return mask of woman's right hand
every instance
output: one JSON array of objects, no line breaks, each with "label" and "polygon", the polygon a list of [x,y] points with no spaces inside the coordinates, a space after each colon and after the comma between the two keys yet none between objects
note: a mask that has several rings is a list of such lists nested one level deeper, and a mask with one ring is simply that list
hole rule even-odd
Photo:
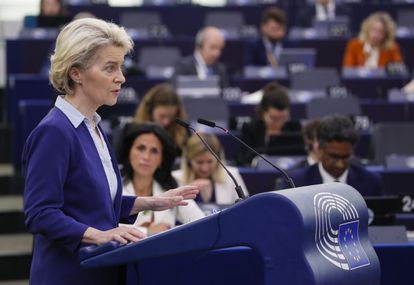
[{"label": "woman's right hand", "polygon": [[110,230],[103,231],[90,227],[86,230],[83,237],[82,242],[95,244],[100,245],[106,243],[110,241],[117,241],[121,243],[121,244],[125,244],[129,242],[136,242],[145,238],[146,235],[134,227],[130,227],[120,226],[121,227],[114,228]]},{"label": "woman's right hand", "polygon": [[191,185],[197,186],[200,191],[200,196],[203,202],[209,203],[211,199],[213,192],[213,187],[212,182],[210,179],[200,178],[199,179],[195,179],[195,180],[191,182]]},{"label": "woman's right hand", "polygon": [[195,180],[191,182],[191,185],[197,186],[199,188],[200,192],[207,191],[211,191],[212,189],[212,184],[210,179],[202,178],[198,178],[200,179],[195,179]]}]

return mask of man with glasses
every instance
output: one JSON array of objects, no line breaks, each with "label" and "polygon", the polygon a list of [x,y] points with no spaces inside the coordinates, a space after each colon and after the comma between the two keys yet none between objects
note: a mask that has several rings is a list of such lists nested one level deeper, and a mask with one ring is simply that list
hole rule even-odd
[{"label": "man with glasses", "polygon": [[351,120],[346,117],[335,115],[326,117],[321,120],[316,133],[319,146],[319,151],[320,159],[318,163],[292,172],[291,176],[294,182],[297,187],[317,184],[334,182],[345,183],[353,187],[357,190],[364,196],[379,196],[383,195],[383,188],[381,180],[378,174],[369,171],[351,162],[354,146],[358,139],[358,133],[355,129]]}]

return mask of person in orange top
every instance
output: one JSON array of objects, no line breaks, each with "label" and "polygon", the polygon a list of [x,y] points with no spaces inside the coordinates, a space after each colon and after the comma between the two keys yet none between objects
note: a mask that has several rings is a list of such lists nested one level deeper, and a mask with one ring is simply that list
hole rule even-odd
[{"label": "person in orange top", "polygon": [[358,37],[350,40],[347,45],[343,61],[343,67],[355,67],[376,68],[383,67],[392,62],[401,62],[402,58],[400,53],[400,49],[398,45],[395,41],[395,35],[396,25],[388,13],[382,12],[378,12],[371,15],[362,23],[360,32]]}]

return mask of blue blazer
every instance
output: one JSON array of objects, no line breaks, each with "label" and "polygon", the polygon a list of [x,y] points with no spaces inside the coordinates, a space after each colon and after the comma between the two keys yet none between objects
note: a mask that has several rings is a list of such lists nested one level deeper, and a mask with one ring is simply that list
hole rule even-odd
[{"label": "blue blazer", "polygon": [[[382,182],[380,176],[377,174],[369,171],[359,166],[354,165],[350,165],[347,180],[347,184],[353,187],[360,192],[362,196],[380,196],[384,194]],[[322,182],[322,178],[319,171],[318,164],[314,164],[305,168],[296,170],[291,172],[290,176],[295,184],[296,187],[319,184],[323,183]]]},{"label": "blue blazer", "polygon": [[84,233],[89,226],[102,230],[108,230],[118,226],[121,219],[127,221],[134,202],[135,197],[122,197],[122,183],[115,155],[105,135],[104,137],[109,149],[113,166],[118,178],[118,189],[113,203],[102,163],[91,136],[84,122],[75,128],[63,112],[55,106],[32,132],[26,142],[23,152],[23,167],[25,178],[24,209],[26,226],[30,232],[34,234],[34,245],[30,279],[30,284],[117,284],[120,273],[119,268],[111,268],[88,270],[81,269],[78,258],[78,253]]}]

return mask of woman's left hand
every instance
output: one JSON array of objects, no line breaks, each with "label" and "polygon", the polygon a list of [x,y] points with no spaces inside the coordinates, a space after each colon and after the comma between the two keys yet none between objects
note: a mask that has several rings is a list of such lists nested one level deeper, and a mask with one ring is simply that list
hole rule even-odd
[{"label": "woman's left hand", "polygon": [[[197,194],[199,193],[199,189],[197,186],[193,185],[185,185],[187,186],[183,186],[169,190],[165,192],[158,196],[164,197],[168,197],[181,196],[184,200],[188,199],[192,199],[196,198]],[[184,201],[182,202],[186,203],[181,205],[187,205],[188,203]]]}]

